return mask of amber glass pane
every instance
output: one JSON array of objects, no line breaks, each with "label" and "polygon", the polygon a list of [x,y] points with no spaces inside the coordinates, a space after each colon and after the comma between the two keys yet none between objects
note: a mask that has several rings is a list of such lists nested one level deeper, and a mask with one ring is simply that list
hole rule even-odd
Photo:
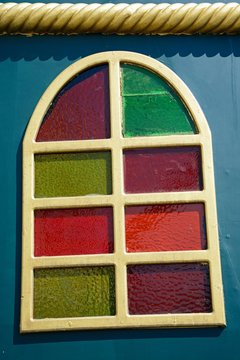
[{"label": "amber glass pane", "polygon": [[124,152],[124,168],[125,190],[128,193],[134,193],[175,191],[202,190],[201,160],[200,147],[169,147],[167,148],[163,148],[128,150]]},{"label": "amber glass pane", "polygon": [[206,248],[206,232],[205,225],[204,208],[203,204],[164,204],[162,205],[132,206],[127,206],[125,210],[126,236],[126,244],[128,252],[170,251],[187,250],[200,250]]},{"label": "amber glass pane", "polygon": [[193,122],[186,108],[180,98],[168,84],[156,74],[150,71],[140,67],[131,65],[122,65],[122,89],[123,121],[123,133],[125,137],[162,135],[181,134],[193,134],[197,132]]},{"label": "amber glass pane", "polygon": [[43,318],[54,318],[77,317],[96,316],[115,315],[115,278],[113,266],[101,266],[89,267],[69,268],[36,269],[34,272],[34,318],[40,319]]},{"label": "amber glass pane", "polygon": [[47,154],[35,155],[35,197],[49,197],[72,196],[92,194],[110,194],[112,190],[111,179],[111,156],[110,152],[91,152],[87,153],[78,153],[56,154]]},{"label": "amber glass pane", "polygon": [[204,313],[212,311],[209,272],[208,265],[204,264],[167,264],[161,265],[154,264],[150,265],[134,265],[128,266],[128,293],[129,313],[133,315],[140,314],[156,314],[179,313]]},{"label": "amber glass pane", "polygon": [[113,252],[113,236],[112,213],[112,208],[83,208],[79,209],[47,210],[35,210],[34,235],[34,244],[35,242],[34,252],[35,256],[49,256],[68,255],[109,253]]},{"label": "amber glass pane", "polygon": [[55,98],[44,119],[37,136],[37,141],[54,141],[73,140],[96,139],[110,138],[109,113],[109,79],[107,66],[99,66],[82,73],[75,78],[66,85]]}]

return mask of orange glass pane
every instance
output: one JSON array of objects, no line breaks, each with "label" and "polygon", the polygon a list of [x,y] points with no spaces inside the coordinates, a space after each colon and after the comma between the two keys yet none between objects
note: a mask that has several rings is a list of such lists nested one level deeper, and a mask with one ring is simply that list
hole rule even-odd
[{"label": "orange glass pane", "polygon": [[129,206],[125,208],[126,236],[126,244],[128,252],[139,252],[162,251],[197,250],[206,249],[206,233],[204,212],[204,208],[203,204],[163,204],[161,205],[135,206]]}]

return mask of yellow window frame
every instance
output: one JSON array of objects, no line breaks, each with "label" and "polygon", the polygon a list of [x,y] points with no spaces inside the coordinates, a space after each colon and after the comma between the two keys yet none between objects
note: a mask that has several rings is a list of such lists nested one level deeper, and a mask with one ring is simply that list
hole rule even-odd
[{"label": "yellow window frame", "polygon": [[[52,331],[59,330],[108,328],[161,327],[225,326],[225,318],[218,234],[211,136],[207,122],[201,109],[196,100],[188,88],[176,74],[163,64],[144,55],[129,52],[115,51],[95,54],[80,60],[67,68],[55,79],[42,96],[30,120],[23,142],[23,230],[21,328],[22,332]],[[194,263],[209,263],[212,306],[213,311],[209,313],[134,315],[128,315],[126,266],[130,264],[155,264]],[[116,281],[116,315],[99,317],[33,319],[33,275],[34,269],[88,266],[90,265],[114,265]],[[64,85],[82,71],[101,64],[108,64],[109,70],[111,139],[95,140],[36,142],[35,140],[42,121],[49,107],[53,100]],[[189,111],[198,130],[198,134],[126,138],[122,137],[122,125],[120,63],[125,63],[137,65],[153,72],[163,78],[177,93]],[[126,253],[125,246],[124,207],[128,205],[146,204],[193,203],[196,202],[204,203],[205,209],[207,236],[207,250],[189,251],[179,251],[140,253]],[[112,206],[114,217],[114,254],[68,256],[34,257],[33,253],[34,239],[34,209],[57,209],[95,206]],[[204,189],[200,191],[130,194],[125,194],[123,188],[123,150],[127,149],[178,146],[194,146],[200,146],[202,158],[202,168]],[[49,198],[34,198],[34,155],[50,153],[92,151],[94,150],[110,150],[112,155],[112,171],[113,191],[112,195],[103,195]]]}]

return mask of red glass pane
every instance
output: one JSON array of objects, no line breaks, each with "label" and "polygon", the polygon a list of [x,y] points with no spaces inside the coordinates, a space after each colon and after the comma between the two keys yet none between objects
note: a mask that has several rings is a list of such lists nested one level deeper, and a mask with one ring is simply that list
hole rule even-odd
[{"label": "red glass pane", "polygon": [[35,256],[56,256],[67,255],[90,254],[113,253],[113,231],[112,208],[82,208],[80,209],[46,210],[35,210],[35,216],[34,239],[35,244],[34,253]]},{"label": "red glass pane", "polygon": [[139,149],[135,150],[128,150],[124,152],[124,167],[125,189],[126,193],[162,192],[198,190],[202,190],[201,160],[200,147],[169,147],[167,148]]},{"label": "red glass pane", "polygon": [[206,232],[205,225],[204,208],[203,204],[164,204],[162,205],[134,206],[126,207],[125,211],[126,233],[126,244],[128,252],[170,251],[187,250],[197,250],[206,249]]},{"label": "red glass pane", "polygon": [[207,264],[163,264],[160,265],[154,264],[152,265],[135,265],[128,266],[128,293],[129,313],[133,315],[140,314],[154,314],[177,313],[203,313],[212,311],[209,272]]},{"label": "red glass pane", "polygon": [[73,140],[96,139],[110,138],[109,121],[109,91],[108,66],[99,66],[82,73],[66,85],[57,96],[53,102],[44,119],[37,136],[37,141],[54,141]]}]

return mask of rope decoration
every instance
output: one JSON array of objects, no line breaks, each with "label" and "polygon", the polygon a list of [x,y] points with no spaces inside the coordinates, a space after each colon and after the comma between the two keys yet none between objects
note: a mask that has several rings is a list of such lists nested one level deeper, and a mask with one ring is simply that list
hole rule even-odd
[{"label": "rope decoration", "polygon": [[125,3],[113,4],[109,3],[103,4],[86,4],[82,3],[74,4],[67,3],[63,4],[49,3],[50,4],[37,3],[33,4],[27,3],[0,3],[0,34],[22,34],[26,35],[41,34],[66,34],[70,35],[75,34],[89,33],[120,34],[156,34],[160,35],[175,34],[186,34],[190,35],[195,34],[236,34],[240,33],[240,4],[236,3],[227,3],[229,4],[217,3],[212,4],[204,3],[196,4],[192,3],[184,4],[168,4],[164,3],[160,4],[123,4]]}]

